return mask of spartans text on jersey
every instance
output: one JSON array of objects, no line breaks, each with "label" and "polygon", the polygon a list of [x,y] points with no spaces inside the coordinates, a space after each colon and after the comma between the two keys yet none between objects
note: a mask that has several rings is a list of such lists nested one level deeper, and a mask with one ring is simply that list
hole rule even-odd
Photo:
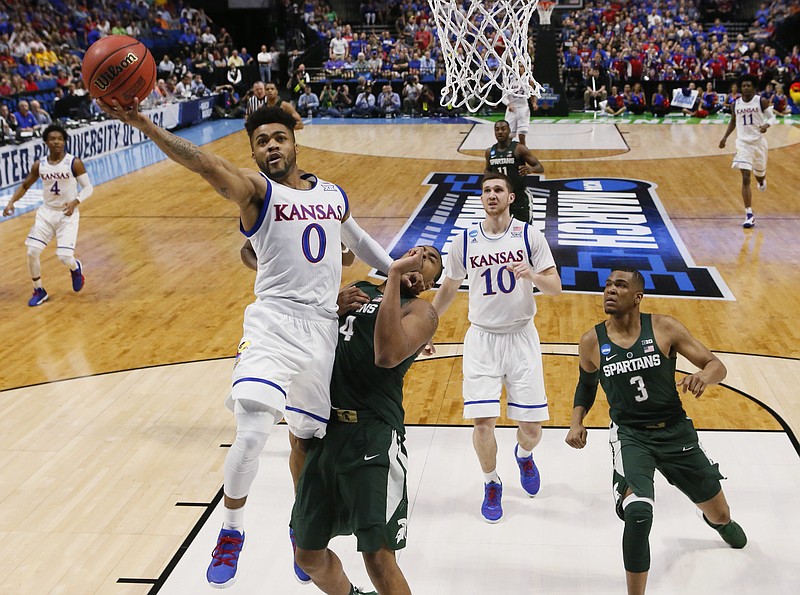
[{"label": "spartans text on jersey", "polygon": [[605,377],[610,377],[614,375],[627,373],[644,369],[658,367],[661,363],[661,356],[657,353],[627,360],[622,360],[611,363],[603,364],[602,369]]}]

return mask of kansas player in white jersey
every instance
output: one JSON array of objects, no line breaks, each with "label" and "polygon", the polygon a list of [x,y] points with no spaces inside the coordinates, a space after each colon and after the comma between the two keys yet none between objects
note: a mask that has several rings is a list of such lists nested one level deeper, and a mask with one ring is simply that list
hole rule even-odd
[{"label": "kansas player in white jersey", "polygon": [[530,99],[527,97],[512,95],[503,95],[502,101],[506,106],[504,119],[508,122],[511,132],[511,138],[517,135],[519,144],[526,145],[526,136],[529,132],[530,120]]},{"label": "kansas player in white jersey", "polygon": [[35,221],[25,241],[28,265],[34,287],[33,294],[28,303],[31,307],[39,306],[50,298],[41,281],[40,254],[55,236],[57,258],[70,269],[73,291],[78,292],[83,288],[84,280],[82,264],[74,258],[80,217],[78,206],[93,194],[93,188],[85,167],[80,159],[66,153],[67,131],[59,125],[50,125],[44,131],[42,137],[48,149],[47,157],[34,163],[28,175],[12,196],[3,212],[4,217],[12,215],[15,209],[14,203],[21,199],[37,180],[42,179],[43,205],[37,210]]},{"label": "kansas player in white jersey", "polygon": [[258,467],[258,458],[274,425],[285,415],[293,439],[290,465],[294,478],[298,477],[304,457],[304,440],[323,436],[330,413],[329,383],[337,339],[336,299],[341,274],[341,241],[366,263],[386,272],[392,262],[387,253],[350,218],[346,194],[334,184],[301,175],[296,162],[295,119],[279,107],[265,107],[249,115],[245,127],[250,139],[252,157],[260,171],[242,169],[161,128],[138,111],[138,101],[127,111],[114,102],[114,107],[102,106],[106,113],[140,130],[174,161],[203,177],[219,194],[239,206],[241,231],[248,237],[257,256],[256,301],[246,308],[243,334],[234,370],[231,392],[225,402],[233,409],[237,423],[236,438],[225,460],[223,524],[206,575],[211,587],[224,588],[234,583],[245,536],[243,527],[244,505]]},{"label": "kansas player in white jersey", "polygon": [[750,75],[743,75],[740,80],[739,86],[742,96],[735,101],[731,120],[727,129],[719,144],[719,148],[724,148],[728,138],[733,131],[737,129],[736,152],[731,166],[740,170],[742,177],[742,194],[746,215],[743,228],[752,228],[755,224],[752,208],[751,171],[756,178],[759,191],[764,192],[767,186],[766,179],[767,156],[768,146],[764,135],[769,127],[778,123],[769,100],[760,96],[756,92],[757,78]]},{"label": "kansas player in white jersey", "polygon": [[484,176],[481,199],[486,215],[485,219],[457,235],[448,254],[444,280],[432,303],[441,317],[453,300],[463,280],[469,278],[469,327],[464,340],[463,371],[464,417],[474,419],[473,443],[484,475],[484,499],[481,512],[487,522],[498,522],[502,515],[502,484],[496,466],[497,445],[493,431],[500,413],[500,398],[503,384],[507,393],[507,416],[519,422],[515,450],[522,486],[531,497],[539,492],[540,478],[531,453],[541,438],[541,422],[549,418],[544,384],[539,337],[533,322],[536,309],[533,293],[534,284],[543,294],[556,295],[561,292],[561,282],[549,247],[543,235],[527,223],[511,218],[508,208],[514,199],[509,179],[501,173],[488,173]]}]

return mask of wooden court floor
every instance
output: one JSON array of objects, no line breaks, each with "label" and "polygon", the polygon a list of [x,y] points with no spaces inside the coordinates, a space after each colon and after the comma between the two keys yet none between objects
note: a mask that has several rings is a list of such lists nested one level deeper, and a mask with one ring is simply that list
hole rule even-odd
[{"label": "wooden court floor", "polygon": [[[0,593],[147,593],[197,521],[200,509],[175,503],[208,503],[221,488],[223,452],[218,445],[232,441],[234,423],[221,403],[227,391],[231,357],[240,338],[242,311],[252,299],[253,273],[241,266],[238,253],[241,242],[235,208],[221,200],[199,178],[167,161],[95,187],[95,194],[83,209],[78,254],[85,267],[86,287],[79,295],[71,292],[69,275],[49,248],[42,258],[43,280],[52,300],[37,309],[25,306],[30,293],[23,241],[34,216],[30,214],[0,224],[0,311],[3,338],[0,395]],[[728,380],[686,408],[700,427],[748,430],[800,430],[800,410],[795,391],[800,382],[800,202],[797,195],[800,128],[783,125],[769,131],[768,191],[754,194],[757,228],[743,231],[738,172],[730,169],[731,154],[715,147],[724,130],[719,126],[618,126],[629,150],[620,155],[592,157],[591,147],[546,153],[546,178],[602,176],[651,180],[658,184],[658,194],[695,264],[715,267],[735,296],[735,301],[646,298],[643,309],[677,316],[729,366]],[[389,126],[308,126],[298,134],[300,167],[346,188],[355,218],[383,245],[389,245],[429,189],[422,183],[430,172],[481,172],[482,159],[458,150],[473,124]],[[543,345],[553,426],[567,426],[577,371],[575,344],[583,332],[604,317],[599,295],[566,294],[539,298],[537,324]],[[442,358],[416,364],[408,375],[406,394],[408,424],[461,424],[459,347],[466,328],[466,295],[460,295],[441,323],[436,338]],[[242,167],[253,166],[244,132],[213,142],[207,147]],[[345,270],[343,282],[364,278],[369,268],[359,263]],[[608,420],[599,404],[588,421],[601,428]],[[118,584],[119,577],[143,580]]]}]

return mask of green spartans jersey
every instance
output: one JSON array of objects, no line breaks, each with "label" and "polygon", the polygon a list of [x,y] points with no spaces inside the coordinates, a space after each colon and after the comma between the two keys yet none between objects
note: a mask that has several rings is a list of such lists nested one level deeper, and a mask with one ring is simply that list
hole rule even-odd
[{"label": "green spartans jersey", "polygon": [[[331,382],[331,403],[334,408],[372,412],[403,435],[405,431],[402,401],[403,377],[416,358],[416,354],[411,356],[394,368],[382,368],[375,365],[374,337],[378,311],[383,295],[374,284],[362,281],[355,284],[372,300],[358,309],[339,318],[339,335]],[[415,298],[401,298],[403,304]]]},{"label": "green spartans jersey", "polygon": [[624,349],[609,340],[604,322],[595,326],[600,350],[600,383],[607,397],[612,421],[618,425],[639,427],[656,426],[665,422],[670,423],[686,415],[681,403],[675,384],[676,359],[670,359],[660,352],[654,336],[650,314],[641,314],[641,335],[629,349]]},{"label": "green spartans jersey", "polygon": [[523,159],[515,157],[514,152],[518,143],[512,140],[506,149],[500,149],[497,143],[490,148],[489,161],[489,170],[502,173],[510,179],[515,193],[515,205],[527,207],[528,202],[525,190],[527,186],[526,181],[524,176],[520,175],[519,168],[526,163]]}]

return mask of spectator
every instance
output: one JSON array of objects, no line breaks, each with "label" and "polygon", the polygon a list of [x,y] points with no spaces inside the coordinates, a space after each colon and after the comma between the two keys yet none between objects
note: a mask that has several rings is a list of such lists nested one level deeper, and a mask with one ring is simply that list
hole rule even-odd
[{"label": "spectator", "polygon": [[325,83],[319,97],[319,115],[325,117],[341,117],[341,114],[335,109],[334,105],[335,93],[332,88],[331,83]]},{"label": "spectator", "polygon": [[776,83],[776,91],[772,99],[772,102],[776,115],[783,116],[790,116],[792,112],[787,97],[784,92],[784,87],[782,83]]},{"label": "spectator", "polygon": [[611,93],[606,101],[605,107],[603,109],[603,113],[616,117],[622,115],[626,110],[625,93],[618,93],[618,87],[615,85],[611,87]]},{"label": "spectator", "polygon": [[353,112],[354,116],[368,118],[375,116],[376,102],[375,96],[370,92],[369,87],[364,86],[362,91],[357,96]]},{"label": "spectator", "polygon": [[9,128],[12,134],[16,132],[18,125],[17,121],[14,115],[10,111],[8,105],[4,103],[0,103],[0,116]]},{"label": "spectator", "polygon": [[297,110],[302,116],[306,116],[309,118],[315,117],[319,114],[320,102],[319,98],[312,90],[311,86],[307,85],[297,101]]},{"label": "spectator", "polygon": [[592,68],[584,80],[585,91],[584,92],[584,111],[597,111],[600,101],[606,101],[608,94],[606,90],[605,82],[601,79],[599,70],[596,68]]},{"label": "spectator", "polygon": [[228,59],[227,63],[228,67],[240,68],[244,67],[245,63],[238,51],[234,49],[231,54],[231,55]]},{"label": "spectator", "polygon": [[304,64],[299,64],[293,74],[289,85],[293,100],[296,102],[304,91],[305,87],[310,83],[310,75],[306,72]]},{"label": "spectator", "polygon": [[656,92],[652,95],[651,105],[654,117],[664,117],[669,112],[670,100],[666,93],[663,83],[659,83]]},{"label": "spectator", "polygon": [[272,79],[272,71],[271,66],[273,58],[271,52],[267,51],[267,45],[261,45],[261,50],[257,55],[257,59],[259,70],[259,74],[261,82],[270,82]]},{"label": "spectator", "polygon": [[416,76],[407,77],[407,81],[402,90],[403,100],[403,109],[405,114],[413,116],[415,113],[417,105],[417,101],[422,91],[423,86],[419,82],[419,78]]},{"label": "spectator", "polygon": [[348,44],[346,40],[342,38],[341,30],[337,30],[334,38],[330,40],[329,49],[329,57],[334,60],[338,59],[344,61],[344,59],[348,49]]},{"label": "spectator", "polygon": [[31,136],[35,130],[39,128],[38,122],[35,116],[29,109],[29,101],[22,99],[18,103],[18,109],[13,115],[17,125],[16,132],[18,136]]},{"label": "spectator", "polygon": [[383,67],[383,61],[380,55],[377,50],[373,50],[367,62],[371,76],[374,79],[379,77],[382,71]]},{"label": "spectator", "polygon": [[627,109],[635,115],[642,115],[646,110],[646,98],[640,82],[636,82],[628,100]]},{"label": "spectator", "polygon": [[334,99],[334,107],[339,113],[341,117],[349,117],[353,110],[353,101],[350,95],[348,85],[342,84],[337,88],[337,92]]},{"label": "spectator", "polygon": [[382,92],[377,100],[377,113],[388,118],[394,118],[400,113],[401,107],[401,103],[399,95],[393,91],[391,84],[388,83],[383,85]]},{"label": "spectator", "polygon": [[248,53],[246,47],[242,47],[239,53],[244,65],[248,65],[253,63],[254,61],[253,57]]},{"label": "spectator", "polygon": [[435,76],[436,65],[435,61],[431,57],[431,52],[428,50],[426,50],[423,55],[420,59],[420,64],[419,66],[420,74],[423,78]]},{"label": "spectator", "polygon": [[37,122],[38,126],[43,128],[47,126],[52,123],[52,119],[49,113],[42,108],[38,100],[30,100],[30,111],[34,116]]},{"label": "spectator", "polygon": [[170,60],[169,55],[165,54],[162,59],[157,68],[157,77],[167,79],[174,73],[176,67],[174,63]]},{"label": "spectator", "polygon": [[192,96],[192,74],[187,72],[188,73],[184,74],[180,82],[175,86],[174,93],[175,96],[180,99],[190,99]]}]

